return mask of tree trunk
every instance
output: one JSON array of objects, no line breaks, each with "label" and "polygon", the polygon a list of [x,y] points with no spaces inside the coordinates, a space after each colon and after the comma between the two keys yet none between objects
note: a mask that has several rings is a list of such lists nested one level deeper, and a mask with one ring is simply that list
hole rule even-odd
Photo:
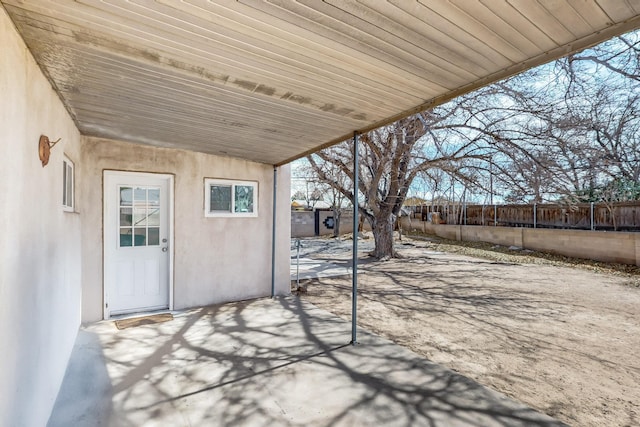
[{"label": "tree trunk", "polygon": [[341,210],[337,208],[334,207],[333,210],[334,222],[334,226],[333,233],[334,237],[339,237],[340,235],[340,224]]},{"label": "tree trunk", "polygon": [[395,257],[396,255],[394,248],[394,238],[393,234],[396,217],[395,215],[386,215],[381,218],[374,218],[371,224],[375,242],[375,248],[372,255],[376,258],[383,260]]}]

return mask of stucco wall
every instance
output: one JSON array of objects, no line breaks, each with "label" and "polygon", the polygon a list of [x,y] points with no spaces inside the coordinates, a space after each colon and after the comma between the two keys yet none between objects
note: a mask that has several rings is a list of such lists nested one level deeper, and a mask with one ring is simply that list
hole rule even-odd
[{"label": "stucco wall", "polygon": [[403,227],[407,230],[420,230],[427,233],[454,240],[473,241],[483,241],[508,246],[517,246],[522,248],[558,254],[578,258],[635,265],[640,266],[640,233],[614,232],[579,230],[545,229],[498,227],[484,226],[467,226],[434,224],[413,219],[410,224],[406,217],[403,221]]},{"label": "stucco wall", "polygon": [[403,229],[408,231],[415,230],[420,230],[426,233],[430,233],[443,238],[453,240],[460,240],[461,238],[460,226],[454,225],[447,225],[443,224],[435,225],[431,223],[421,221],[414,219],[409,220],[406,216],[401,219]]},{"label": "stucco wall", "polygon": [[[102,183],[104,170],[116,170],[173,174],[175,178],[174,236],[174,308],[178,309],[270,295],[271,289],[271,255],[273,188],[273,166],[258,163],[179,150],[149,147],[117,141],[84,137],[82,153],[83,173],[79,183],[84,193],[83,233],[83,322],[101,320],[103,313],[102,219]],[[216,178],[258,181],[258,218],[204,218],[204,178]],[[289,166],[280,168],[278,183],[278,202],[282,208],[277,211],[277,228],[276,293],[289,293],[290,201],[289,197],[290,179]]]},{"label": "stucco wall", "polygon": [[[15,30],[4,9],[0,5],[0,147],[3,151],[0,155],[0,305],[0,426],[45,426],[64,374],[80,321],[80,214],[62,211],[62,161],[64,152],[75,163],[76,173],[80,168],[80,135],[60,101]],[[38,157],[37,143],[41,134],[61,140],[52,150],[49,164],[43,168]]]},{"label": "stucco wall", "polygon": [[523,239],[523,247],[530,249],[560,254],[580,258],[592,259],[601,261],[640,265],[640,253],[636,253],[636,242],[640,240],[640,233],[635,233],[577,230],[526,229],[522,229]]},{"label": "stucco wall", "polygon": [[461,235],[460,239],[466,241],[473,241],[490,242],[506,246],[514,246],[523,247],[523,228],[496,227],[486,226],[461,226],[460,231]]},{"label": "stucco wall", "polygon": [[[295,238],[300,237],[311,237],[315,236],[315,212],[311,211],[293,211],[291,214],[291,236]],[[353,229],[353,216],[352,212],[344,212],[341,214],[340,227],[340,234],[344,234],[351,233]],[[334,230],[327,228],[324,222],[327,218],[334,215],[332,211],[319,211],[319,235],[333,235]],[[363,228],[370,229],[367,221]]]}]

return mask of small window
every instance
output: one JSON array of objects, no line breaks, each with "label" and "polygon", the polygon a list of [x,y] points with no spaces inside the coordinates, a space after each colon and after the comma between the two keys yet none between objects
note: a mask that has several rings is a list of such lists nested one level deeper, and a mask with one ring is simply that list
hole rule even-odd
[{"label": "small window", "polygon": [[63,160],[63,195],[62,200],[63,210],[73,212],[74,208],[74,165],[66,156]]},{"label": "small window", "polygon": [[205,179],[205,217],[257,217],[257,182],[223,180],[215,179]]},{"label": "small window", "polygon": [[161,198],[161,191],[159,187],[147,186],[119,186],[119,217],[118,221],[119,237],[119,247],[156,246],[160,246],[160,229],[161,219],[160,214]]}]

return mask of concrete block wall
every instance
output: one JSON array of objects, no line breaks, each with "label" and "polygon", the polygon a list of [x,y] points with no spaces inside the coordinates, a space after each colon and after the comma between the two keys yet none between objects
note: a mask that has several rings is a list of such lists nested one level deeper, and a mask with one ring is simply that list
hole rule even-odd
[{"label": "concrete block wall", "polygon": [[540,229],[522,229],[524,248],[559,254],[579,258],[592,259],[600,261],[640,265],[640,252],[636,251],[637,243],[640,239],[639,233],[575,230]]},{"label": "concrete block wall", "polygon": [[[296,238],[311,237],[315,236],[315,212],[311,211],[291,211],[291,237]],[[342,234],[351,233],[353,229],[353,216],[351,212],[343,212],[340,221],[340,233]],[[324,236],[329,235],[333,235],[333,229],[327,228],[324,222],[328,217],[333,216],[333,211],[319,211],[319,235]],[[365,224],[365,228],[369,224]]]},{"label": "concrete block wall", "polygon": [[315,235],[315,213],[312,211],[293,211],[291,214],[291,237],[311,237]]},{"label": "concrete block wall", "polygon": [[506,246],[514,246],[523,247],[523,237],[522,228],[493,227],[489,226],[459,226],[461,230],[461,240],[466,241],[473,241],[490,242]]},{"label": "concrete block wall", "polygon": [[418,230],[428,234],[432,234],[442,238],[453,240],[461,240],[461,230],[459,225],[453,225],[439,224],[436,228],[434,223],[404,216],[400,220],[400,224],[404,233]]},{"label": "concrete block wall", "polygon": [[521,228],[482,226],[467,226],[434,224],[413,219],[409,221],[403,217],[403,229],[408,230],[418,230],[444,238],[452,240],[471,241],[482,241],[507,246],[513,246],[572,257],[607,262],[627,264],[640,266],[640,233],[575,230]]}]

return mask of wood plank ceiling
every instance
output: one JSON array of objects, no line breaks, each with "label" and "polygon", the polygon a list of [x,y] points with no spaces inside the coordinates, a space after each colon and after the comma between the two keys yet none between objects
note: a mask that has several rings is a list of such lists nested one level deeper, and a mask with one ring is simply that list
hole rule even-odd
[{"label": "wood plank ceiling", "polygon": [[640,0],[252,0],[224,1],[180,0],[0,0],[83,134],[241,158],[272,164],[282,164],[319,148],[349,138],[354,131],[366,131],[510,75],[586,47],[640,26]]}]

